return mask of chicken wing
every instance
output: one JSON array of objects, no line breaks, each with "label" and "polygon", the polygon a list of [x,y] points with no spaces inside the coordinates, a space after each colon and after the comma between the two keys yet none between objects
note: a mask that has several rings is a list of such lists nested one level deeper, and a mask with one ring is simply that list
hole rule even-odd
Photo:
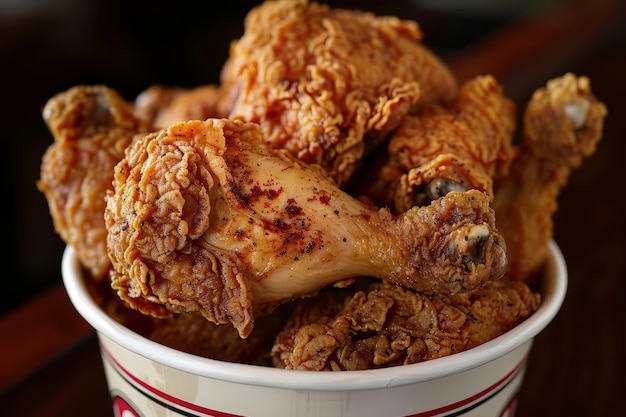
[{"label": "chicken wing", "polygon": [[424,205],[452,190],[463,191],[470,189],[481,190],[493,198],[493,180],[508,173],[509,167],[514,155],[513,138],[515,123],[515,107],[512,101],[503,95],[502,88],[492,75],[475,77],[462,85],[454,101],[448,106],[434,105],[426,109],[419,115],[410,115],[404,118],[400,126],[391,136],[382,166],[373,170],[378,177],[366,184],[362,191],[379,205],[389,205],[400,213],[415,205]]},{"label": "chicken wing", "polygon": [[299,301],[291,319],[276,339],[272,351],[275,366],[288,369],[314,371],[337,371],[373,369],[420,362],[446,356],[466,350],[491,340],[512,328],[536,311],[540,303],[540,294],[532,292],[525,283],[503,280],[488,282],[482,289],[449,296],[437,294],[427,295],[384,282],[372,284],[370,289],[339,298],[329,298],[327,294],[311,299]]},{"label": "chicken wing", "polygon": [[50,145],[43,157],[38,188],[46,197],[55,229],[64,241],[75,248],[80,261],[94,279],[101,280],[107,275],[110,265],[106,249],[106,230],[103,218],[105,203],[105,190],[111,187],[114,165],[123,158],[124,151],[135,135],[150,130],[149,125],[133,115],[133,105],[125,101],[116,91],[104,86],[76,86],[49,99],[43,110],[43,117],[54,138],[54,143]]},{"label": "chicken wing", "polygon": [[549,240],[553,237],[553,216],[557,209],[560,190],[565,186],[572,172],[580,166],[585,158],[593,154],[602,135],[603,124],[607,111],[605,105],[593,95],[588,78],[568,73],[550,81],[534,93],[526,107],[524,117],[524,133],[519,155],[513,161],[510,174],[497,180],[495,185],[496,197],[493,206],[497,214],[497,226],[505,238],[509,254],[509,269],[506,275],[519,280],[530,281],[542,267],[547,256]]},{"label": "chicken wing", "polygon": [[329,284],[356,276],[374,276],[419,290],[453,293],[474,288],[503,275],[506,264],[505,244],[494,228],[495,220],[486,195],[475,190],[462,193],[450,193],[427,207],[415,208],[395,218],[387,209],[377,210],[341,191],[319,166],[305,164],[284,151],[267,147],[258,125],[225,119],[180,122],[162,131],[152,133],[135,142],[115,169],[114,188],[108,193],[105,219],[108,232],[108,253],[113,262],[112,285],[121,297],[135,308],[156,316],[167,316],[170,312],[198,311],[210,321],[219,324],[231,322],[243,337],[250,333],[255,315],[268,313],[281,303],[312,293]]},{"label": "chicken wing", "polygon": [[422,35],[416,23],[392,17],[377,17],[370,13],[353,10],[331,9],[327,6],[304,0],[265,1],[246,16],[244,36],[232,44],[230,54],[221,76],[222,86],[232,93],[234,104],[229,117],[259,123],[267,142],[274,148],[284,148],[306,163],[317,163],[327,170],[339,185],[349,178],[362,155],[381,141],[414,105],[450,101],[456,92],[456,81],[442,61],[421,43]]}]

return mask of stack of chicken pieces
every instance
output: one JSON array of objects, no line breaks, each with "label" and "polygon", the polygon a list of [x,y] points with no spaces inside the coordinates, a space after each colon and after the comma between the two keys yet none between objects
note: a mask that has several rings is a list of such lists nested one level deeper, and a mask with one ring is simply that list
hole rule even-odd
[{"label": "stack of chicken pieces", "polygon": [[76,86],[49,99],[42,114],[55,140],[43,157],[39,189],[45,194],[57,232],[77,253],[91,286],[101,289],[101,304],[117,319],[131,326],[144,318],[143,331],[154,340],[185,351],[217,359],[308,370],[357,370],[415,363],[460,352],[489,341],[522,322],[537,310],[542,299],[536,287],[548,254],[558,195],[572,171],[594,152],[602,133],[606,107],[592,95],[588,78],[567,73],[538,88],[525,107],[521,132],[514,144],[516,108],[493,76],[481,75],[459,84],[445,64],[424,45],[418,23],[359,11],[337,9],[304,0],[268,1],[248,12],[243,36],[233,43],[218,84],[187,88],[152,85],[131,102],[106,85]]}]

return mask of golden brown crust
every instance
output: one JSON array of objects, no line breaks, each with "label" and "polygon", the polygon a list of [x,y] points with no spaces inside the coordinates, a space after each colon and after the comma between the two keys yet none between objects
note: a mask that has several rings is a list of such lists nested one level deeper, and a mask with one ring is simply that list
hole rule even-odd
[{"label": "golden brown crust", "polygon": [[163,110],[168,108],[175,99],[180,95],[189,90],[181,87],[166,86],[155,84],[157,85],[152,85],[139,93],[134,101],[134,112],[135,116],[154,125],[159,115]]},{"label": "golden brown crust", "polygon": [[280,322],[278,317],[268,316],[256,321],[254,330],[247,338],[242,339],[236,329],[231,326],[217,325],[208,321],[198,313],[176,314],[172,318],[154,321],[154,329],[146,336],[156,342],[181,351],[207,358],[223,361],[268,366],[272,365],[269,355],[273,339],[279,328]]},{"label": "golden brown crust", "polygon": [[181,121],[192,120],[204,120],[208,118],[222,118],[228,115],[230,105],[222,89],[216,85],[209,84],[187,89],[176,87],[169,87],[154,85],[143,91],[138,95],[135,101],[135,115],[149,121],[158,129],[167,127]]},{"label": "golden brown crust", "polygon": [[252,10],[246,18],[244,35],[232,45],[230,57],[222,74],[222,85],[236,96],[230,117],[259,123],[267,142],[274,148],[285,148],[304,162],[321,164],[339,184],[348,179],[366,150],[372,147],[397,126],[401,119],[419,100],[419,104],[451,100],[456,91],[456,83],[448,68],[420,42],[422,35],[416,23],[389,17],[377,17],[369,13],[350,10],[331,9],[324,5],[300,0],[267,2]]},{"label": "golden brown crust", "polygon": [[43,156],[40,179],[37,183],[38,188],[46,196],[56,231],[66,243],[74,247],[80,260],[94,279],[103,280],[111,266],[106,253],[106,230],[103,219],[105,191],[111,188],[114,166],[123,156],[124,150],[138,133],[148,131],[150,126],[134,116],[132,104],[124,100],[116,91],[104,86],[76,86],[51,98],[44,107],[43,117],[55,140]]},{"label": "golden brown crust", "polygon": [[[506,175],[515,152],[513,145],[513,135],[515,123],[515,108],[513,102],[503,95],[502,88],[492,76],[479,76],[463,84],[453,102],[446,106],[436,105],[428,107],[419,114],[406,116],[397,130],[392,133],[387,149],[387,160],[380,169],[380,178],[362,191],[377,199],[377,203],[391,205],[399,213],[415,205],[424,205],[445,193],[445,188],[459,190],[477,189],[493,197],[493,179]],[[383,196],[378,190],[384,190]]]},{"label": "golden brown crust", "polygon": [[[199,311],[210,321],[220,324],[232,322],[242,335],[248,334],[252,327],[251,304],[241,262],[234,254],[217,251],[199,238],[210,228],[211,194],[216,184],[203,156],[222,153],[226,142],[222,129],[227,121],[213,120],[209,122],[187,122],[144,136],[128,149],[126,157],[115,167],[114,192],[108,192],[105,220],[108,233],[107,248],[115,270],[112,274],[112,286],[122,298],[134,308],[156,317],[167,317],[172,312],[186,312]],[[236,129],[238,125],[228,124],[230,128]]]},{"label": "golden brown crust", "polygon": [[[490,280],[497,280],[503,276],[507,265],[506,252],[506,243],[495,228],[495,215],[490,206],[490,201],[487,195],[477,190],[470,190],[465,192],[451,192],[423,207],[414,206],[400,215],[392,227],[387,228],[388,233],[394,233],[403,243],[403,247],[408,248],[400,259],[396,259],[395,265],[398,273],[393,282],[418,291],[449,293],[455,293],[476,289]],[[402,268],[396,267],[402,264],[407,265]]]},{"label": "golden brown crust", "polygon": [[449,194],[425,207],[416,207],[394,218],[387,209],[376,210],[344,192],[316,165],[308,165],[296,160],[285,151],[267,148],[257,124],[221,119],[186,121],[144,136],[128,148],[125,158],[116,165],[113,188],[107,195],[105,222],[108,232],[108,253],[113,263],[112,286],[126,302],[135,308],[158,317],[168,316],[170,312],[198,312],[216,324],[232,323],[244,338],[251,331],[254,315],[268,313],[280,304],[314,292],[330,284],[357,276],[374,276],[418,290],[452,293],[474,289],[487,281],[500,278],[506,265],[504,242],[495,229],[494,214],[485,195],[477,190]]},{"label": "golden brown crust", "polygon": [[510,258],[508,273],[512,278],[527,281],[532,280],[541,269],[548,254],[548,242],[553,236],[553,216],[558,207],[558,196],[573,171],[579,167],[585,158],[593,154],[602,136],[603,124],[607,111],[605,105],[593,95],[588,78],[569,73],[546,82],[545,86],[537,89],[525,109],[523,138],[518,156],[513,161],[510,174],[496,181],[496,198],[494,202],[497,224],[507,242]]},{"label": "golden brown crust", "polygon": [[[272,351],[275,366],[289,369],[313,371],[338,371],[372,369],[415,363],[446,356],[472,348],[499,336],[530,316],[540,305],[540,297],[521,282],[499,281],[488,283],[483,289],[447,297],[438,295],[429,296],[385,283],[373,284],[369,290],[357,292],[345,298],[343,303],[333,302],[330,307],[326,305],[326,298],[318,298],[317,304],[304,300],[295,310],[291,320],[277,338]],[[318,307],[322,312],[313,313]],[[304,313],[304,318],[297,318]]]}]

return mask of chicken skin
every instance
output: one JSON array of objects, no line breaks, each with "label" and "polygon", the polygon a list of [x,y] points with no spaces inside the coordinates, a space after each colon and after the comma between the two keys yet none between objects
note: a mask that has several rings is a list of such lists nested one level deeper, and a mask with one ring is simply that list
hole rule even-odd
[{"label": "chicken skin", "polygon": [[122,159],[125,149],[131,142],[136,134],[150,130],[149,124],[134,116],[132,103],[126,102],[116,91],[104,86],[76,86],[49,99],[43,110],[43,117],[54,138],[54,143],[50,145],[42,159],[40,178],[37,184],[38,189],[45,195],[56,231],[65,242],[74,247],[81,262],[93,279],[102,281],[107,275],[110,265],[106,249],[106,230],[103,217],[105,205],[105,190],[111,187],[114,166]]},{"label": "chicken skin", "polygon": [[578,77],[571,73],[549,80],[545,86],[535,91],[525,109],[523,138],[519,154],[513,161],[510,174],[497,180],[495,185],[496,197],[493,207],[496,211],[497,224],[506,241],[509,254],[509,267],[507,275],[523,281],[531,281],[542,268],[548,253],[548,242],[553,236],[553,216],[558,207],[558,197],[561,190],[566,184],[572,172],[582,164],[583,160],[593,154],[602,135],[604,119],[607,113],[606,106],[593,95],[588,77]]},{"label": "chicken skin", "polygon": [[385,155],[387,159],[377,171],[378,178],[368,184],[362,192],[367,195],[379,205],[388,205],[398,212],[405,211],[415,205],[425,205],[453,190],[460,191],[476,189],[486,193],[493,198],[493,179],[506,175],[514,155],[513,138],[515,123],[515,107],[512,101],[503,95],[502,88],[492,75],[477,77],[463,84],[453,102],[448,106],[432,105],[418,115],[410,115],[404,118],[398,129],[392,134]]},{"label": "chicken skin", "polygon": [[387,209],[376,209],[343,192],[319,166],[298,161],[286,151],[268,148],[258,125],[225,119],[180,122],[166,129],[146,135],[128,148],[125,158],[116,166],[112,192],[108,192],[105,222],[108,233],[108,252],[113,264],[112,285],[121,297],[136,309],[155,316],[166,317],[171,313],[199,311],[206,319],[217,324],[232,323],[243,338],[252,330],[255,315],[266,315],[281,304],[339,281],[359,276],[372,276],[418,290],[454,293],[473,289],[503,275],[506,264],[506,245],[495,229],[495,220],[486,195],[478,191],[453,192],[425,207],[416,207],[395,218]]},{"label": "chicken skin", "polygon": [[275,366],[288,369],[312,371],[342,371],[372,369],[416,363],[446,356],[466,350],[491,340],[512,328],[536,311],[540,303],[540,295],[532,292],[525,283],[506,280],[488,282],[482,289],[453,295],[427,295],[384,282],[374,283],[366,290],[342,297],[325,296],[300,301],[285,328],[276,338],[272,351]]},{"label": "chicken skin", "polygon": [[450,101],[456,93],[456,81],[442,61],[421,43],[422,34],[416,23],[392,17],[378,17],[373,14],[354,10],[332,9],[327,6],[304,0],[265,1],[246,16],[244,35],[232,44],[229,58],[224,67],[221,78],[222,87],[228,91],[233,104],[229,117],[260,124],[265,139],[272,148],[286,149],[303,162],[320,164],[339,185],[349,178],[363,155],[383,140],[389,132],[396,128],[405,114],[418,105]]}]

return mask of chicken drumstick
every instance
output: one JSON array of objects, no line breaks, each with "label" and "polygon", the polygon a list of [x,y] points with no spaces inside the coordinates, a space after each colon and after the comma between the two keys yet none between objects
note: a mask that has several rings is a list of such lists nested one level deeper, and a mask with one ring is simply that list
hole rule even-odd
[{"label": "chicken drumstick", "polygon": [[532,281],[541,270],[548,255],[548,244],[553,235],[553,217],[558,207],[558,197],[573,171],[580,167],[584,159],[592,155],[602,137],[604,120],[607,113],[606,105],[597,99],[591,89],[590,81],[587,77],[566,73],[547,82],[545,86],[536,90],[527,105],[524,114],[524,132],[519,154],[513,161],[510,174],[497,180],[495,184],[495,200],[493,206],[497,213],[497,226],[507,241],[509,252],[509,267],[506,276],[528,282]]},{"label": "chicken drumstick", "polygon": [[318,165],[308,165],[295,159],[286,151],[267,148],[258,125],[225,119],[180,122],[166,129],[146,135],[128,148],[125,157],[116,167],[112,191],[108,192],[105,222],[108,232],[108,252],[113,264],[112,287],[134,308],[156,316],[167,316],[172,312],[198,311],[210,321],[220,324],[231,322],[243,338],[249,334],[253,325],[253,316],[268,313],[281,303],[312,293],[327,285],[356,276],[372,276],[418,290],[454,293],[474,288],[503,275],[506,263],[504,242],[495,229],[495,218],[487,196],[479,191],[453,192],[425,207],[416,207],[395,218],[387,209],[377,210],[340,190]]},{"label": "chicken drumstick", "polygon": [[368,183],[362,193],[370,196],[379,205],[387,204],[395,208],[396,212],[402,212],[415,205],[424,205],[452,190],[462,191],[476,189],[484,192],[493,198],[493,179],[506,175],[514,155],[513,136],[515,121],[515,107],[513,102],[503,94],[503,89],[492,75],[476,76],[463,84],[453,102],[446,106],[434,105],[427,108],[418,115],[408,115],[402,121],[398,129],[392,133],[382,166],[376,180]]}]

